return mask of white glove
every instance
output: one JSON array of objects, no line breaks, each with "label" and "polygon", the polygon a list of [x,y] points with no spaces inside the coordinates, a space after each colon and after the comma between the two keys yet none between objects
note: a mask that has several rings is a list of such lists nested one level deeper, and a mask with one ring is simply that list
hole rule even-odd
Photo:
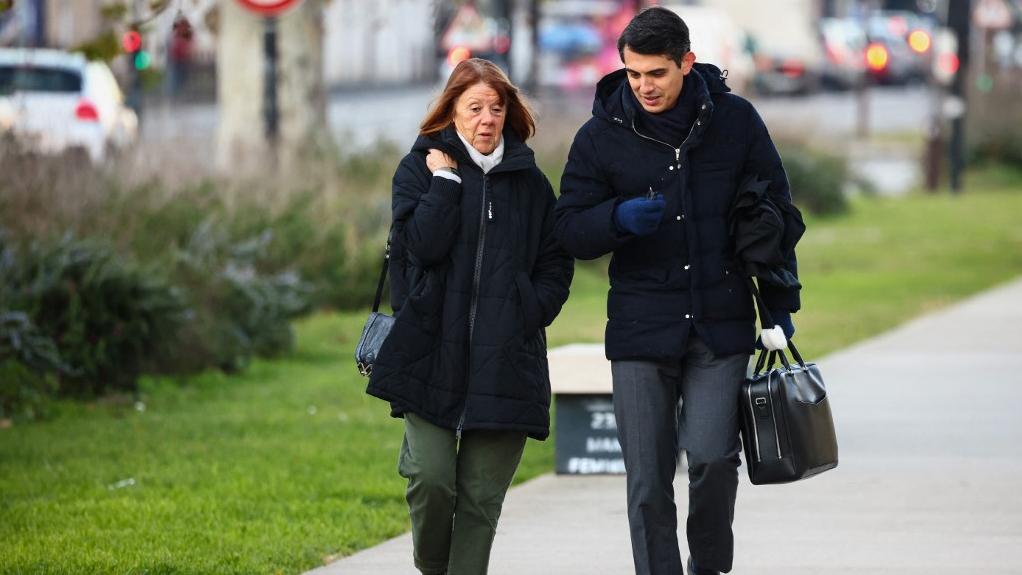
[{"label": "white glove", "polygon": [[787,339],[781,326],[775,324],[774,328],[762,330],[761,335],[761,340],[765,349],[769,351],[778,351],[787,349]]}]

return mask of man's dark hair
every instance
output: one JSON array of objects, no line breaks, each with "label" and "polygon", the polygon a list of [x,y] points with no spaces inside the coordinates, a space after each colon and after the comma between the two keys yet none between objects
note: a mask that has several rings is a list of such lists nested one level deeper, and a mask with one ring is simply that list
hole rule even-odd
[{"label": "man's dark hair", "polygon": [[689,29],[681,17],[671,10],[661,7],[650,7],[637,14],[630,22],[622,33],[617,44],[620,57],[624,60],[623,53],[625,46],[638,54],[649,55],[664,55],[671,59],[680,67],[684,56],[690,49]]}]

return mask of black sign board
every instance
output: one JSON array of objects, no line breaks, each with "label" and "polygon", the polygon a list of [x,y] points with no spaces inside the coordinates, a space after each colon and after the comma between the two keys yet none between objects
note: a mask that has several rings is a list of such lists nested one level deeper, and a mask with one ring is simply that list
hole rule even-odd
[{"label": "black sign board", "polygon": [[617,429],[611,394],[556,394],[556,470],[557,474],[623,474],[625,470],[620,445],[617,438]]}]

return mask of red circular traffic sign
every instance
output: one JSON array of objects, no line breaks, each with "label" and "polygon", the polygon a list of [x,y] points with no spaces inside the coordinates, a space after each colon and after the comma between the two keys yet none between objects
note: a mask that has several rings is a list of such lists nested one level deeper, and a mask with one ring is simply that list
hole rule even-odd
[{"label": "red circular traffic sign", "polygon": [[300,0],[237,0],[237,2],[245,8],[263,15],[271,16],[278,15],[283,12],[292,7],[300,2]]}]

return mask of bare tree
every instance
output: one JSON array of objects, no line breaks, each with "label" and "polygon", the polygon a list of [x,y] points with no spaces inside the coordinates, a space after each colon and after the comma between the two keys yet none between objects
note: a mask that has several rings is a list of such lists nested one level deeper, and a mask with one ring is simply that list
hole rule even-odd
[{"label": "bare tree", "polygon": [[219,25],[217,69],[219,122],[217,138],[217,165],[220,170],[235,173],[259,172],[270,166],[279,166],[286,171],[295,168],[301,160],[330,149],[323,75],[323,0],[303,0],[298,6],[279,17],[277,22],[279,136],[275,149],[266,138],[264,127],[264,68],[263,43],[265,24],[264,19],[241,8],[235,0],[219,0]]}]

